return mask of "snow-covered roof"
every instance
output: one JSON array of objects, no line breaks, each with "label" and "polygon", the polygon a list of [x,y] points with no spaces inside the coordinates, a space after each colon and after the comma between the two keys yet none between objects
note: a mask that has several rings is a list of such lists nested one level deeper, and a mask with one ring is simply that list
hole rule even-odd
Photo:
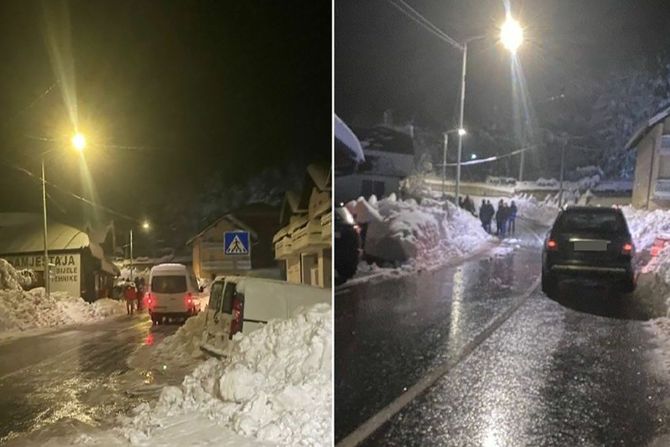
[{"label": "snow-covered roof", "polygon": [[361,144],[357,137],[351,129],[336,115],[334,115],[334,129],[336,144],[341,143],[340,147],[343,153],[346,153],[354,162],[359,163],[365,161],[365,158]]},{"label": "snow-covered roof", "polygon": [[324,191],[330,191],[331,187],[331,180],[330,176],[331,174],[331,170],[324,166],[316,164],[310,164],[307,168],[307,172],[319,190]]},{"label": "snow-covered roof", "polygon": [[[17,219],[17,213],[1,213],[0,218],[0,254],[14,254],[40,252],[44,250],[43,233],[43,225],[39,215],[32,219],[26,216],[22,219]],[[49,250],[63,250],[78,249],[91,246],[91,241],[86,233],[74,227],[49,220],[47,230]]]},{"label": "snow-covered roof", "polygon": [[394,153],[414,156],[414,149],[413,140],[411,136],[407,134],[385,126],[379,126],[368,129],[356,129],[356,133],[359,137],[364,152],[372,150],[384,152]]},{"label": "snow-covered roof", "polygon": [[633,135],[628,142],[625,147],[626,149],[630,149],[636,146],[642,138],[643,138],[648,134],[651,129],[664,120],[670,115],[670,106],[655,115],[651,118],[638,129]]},{"label": "snow-covered roof", "polygon": [[263,203],[251,203],[235,210],[231,210],[204,227],[201,231],[186,242],[186,245],[190,245],[194,240],[203,235],[211,228],[219,224],[222,220],[227,220],[240,229],[249,232],[252,239],[258,239],[258,232],[254,224],[250,221],[254,221],[257,225],[259,220],[252,215],[260,213],[262,219],[266,218],[266,214],[272,214],[277,212],[276,208],[270,205]]}]

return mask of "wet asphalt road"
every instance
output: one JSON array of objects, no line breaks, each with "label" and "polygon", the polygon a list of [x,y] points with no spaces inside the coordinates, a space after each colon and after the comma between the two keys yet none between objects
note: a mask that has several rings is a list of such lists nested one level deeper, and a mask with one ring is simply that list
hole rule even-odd
[{"label": "wet asphalt road", "polygon": [[335,299],[336,319],[336,440],[341,440],[436,367],[452,361],[501,314],[520,302],[522,306],[474,351],[378,429],[363,445],[419,446],[442,445],[504,446],[537,445],[643,445],[667,431],[668,411],[661,403],[670,390],[647,370],[644,354],[652,347],[650,337],[639,320],[649,316],[648,311],[635,304],[635,297],[617,297],[612,290],[591,284],[564,284],[561,288],[561,303],[549,300],[537,289],[524,301],[524,291],[528,291],[541,272],[539,236],[544,229],[525,226],[519,247],[507,255],[477,258],[455,267],[375,284],[358,285],[338,291]]},{"label": "wet asphalt road", "polygon": [[170,325],[153,328],[146,315],[123,317],[94,324],[76,326],[60,329],[43,334],[11,340],[0,341],[0,427],[0,444],[20,445],[23,438],[39,439],[39,434],[43,432],[59,434],[68,427],[101,426],[114,422],[117,414],[127,411],[140,402],[125,393],[128,383],[119,379],[129,370],[126,361],[129,355],[140,346],[147,343],[157,344],[166,336],[175,332],[178,326]]}]

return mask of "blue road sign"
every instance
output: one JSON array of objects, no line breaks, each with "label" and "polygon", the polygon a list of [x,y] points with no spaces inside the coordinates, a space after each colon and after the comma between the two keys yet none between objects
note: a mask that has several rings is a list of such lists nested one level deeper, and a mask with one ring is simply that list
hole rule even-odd
[{"label": "blue road sign", "polygon": [[224,255],[241,256],[248,256],[250,253],[250,244],[249,233],[244,231],[234,231],[230,232],[224,232]]}]

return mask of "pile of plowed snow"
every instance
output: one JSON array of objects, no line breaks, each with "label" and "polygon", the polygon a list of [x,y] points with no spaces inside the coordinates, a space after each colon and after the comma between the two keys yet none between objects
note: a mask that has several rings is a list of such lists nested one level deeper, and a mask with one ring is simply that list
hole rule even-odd
[{"label": "pile of plowed snow", "polygon": [[649,248],[654,242],[656,236],[670,235],[670,211],[666,210],[657,210],[651,211],[633,208],[632,206],[628,206],[621,208],[625,216],[637,250],[640,251]]},{"label": "pile of plowed snow", "polygon": [[413,262],[425,267],[442,264],[456,257],[467,255],[481,248],[482,244],[492,239],[483,229],[480,221],[469,213],[448,202],[441,202],[430,199],[423,199],[420,204],[413,199],[399,200],[392,194],[388,197],[378,201],[374,195],[368,200],[362,198],[348,203],[347,207],[359,224],[367,224],[367,232],[365,240],[365,252],[368,256],[393,263]]},{"label": "pile of plowed snow", "polygon": [[47,298],[44,288],[38,288],[28,291],[24,291],[19,280],[21,276],[11,265],[4,260],[0,259],[0,274],[2,289],[0,289],[0,332],[15,330],[24,330],[34,328],[56,326],[77,323],[92,322],[125,312],[125,305],[121,302],[109,299],[100,299],[91,304],[85,302],[82,298],[70,296],[63,292],[53,292]]},{"label": "pile of plowed snow", "polygon": [[559,209],[555,200],[555,199],[549,196],[544,200],[539,200],[529,195],[520,195],[513,198],[518,210],[517,215],[522,218],[544,225],[551,226],[558,215]]},{"label": "pile of plowed snow", "polygon": [[143,368],[152,365],[157,365],[159,366],[168,365],[172,367],[187,366],[204,357],[200,348],[200,344],[204,328],[206,313],[202,310],[198,315],[188,318],[184,324],[172,335],[167,337],[159,344],[155,346],[151,346],[145,345],[141,347],[131,355],[128,362],[131,367],[136,368]]},{"label": "pile of plowed snow", "polygon": [[[329,304],[318,304],[287,320],[272,320],[266,326],[247,335],[235,335],[230,357],[222,360],[211,359],[199,365],[191,375],[186,376],[180,387],[169,386],[164,388],[154,408],[145,403],[136,407],[133,417],[127,419],[121,431],[132,444],[151,445],[153,436],[160,436],[162,430],[168,430],[174,420],[186,415],[207,418],[225,430],[231,430],[242,436],[281,445],[332,446],[332,312]],[[198,432],[193,432],[192,440],[199,439]]]}]

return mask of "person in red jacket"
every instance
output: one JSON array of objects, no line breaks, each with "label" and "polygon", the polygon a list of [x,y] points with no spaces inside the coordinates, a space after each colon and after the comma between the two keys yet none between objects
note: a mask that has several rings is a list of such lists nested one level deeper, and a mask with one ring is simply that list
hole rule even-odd
[{"label": "person in red jacket", "polygon": [[124,293],[124,297],[126,301],[127,314],[132,315],[134,311],[134,303],[137,298],[137,292],[134,283],[129,283],[125,288]]}]

